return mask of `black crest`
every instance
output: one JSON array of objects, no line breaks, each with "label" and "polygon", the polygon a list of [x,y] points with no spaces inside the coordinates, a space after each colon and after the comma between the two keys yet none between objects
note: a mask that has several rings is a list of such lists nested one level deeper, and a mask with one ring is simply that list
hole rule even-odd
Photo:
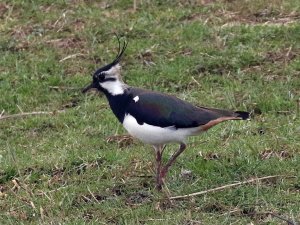
[{"label": "black crest", "polygon": [[120,39],[118,35],[116,35],[118,42],[119,48],[118,53],[113,62],[107,65],[96,70],[96,73],[95,71],[94,75],[98,75],[99,73],[107,71],[119,63],[127,47],[128,43],[129,42],[124,41],[123,44],[122,48],[121,46],[121,42]]},{"label": "black crest", "polygon": [[[93,75],[93,80],[91,84],[85,87],[82,91],[84,93],[93,88],[95,88],[99,90],[101,90],[101,88],[99,84],[99,82],[101,82],[105,81],[105,71],[107,71],[119,63],[125,51],[128,44],[128,42],[124,41],[123,44],[122,48],[120,39],[118,35],[116,35],[118,42],[119,48],[118,53],[113,62],[96,70],[96,71]],[[115,79],[113,78],[107,78],[110,79]]]}]

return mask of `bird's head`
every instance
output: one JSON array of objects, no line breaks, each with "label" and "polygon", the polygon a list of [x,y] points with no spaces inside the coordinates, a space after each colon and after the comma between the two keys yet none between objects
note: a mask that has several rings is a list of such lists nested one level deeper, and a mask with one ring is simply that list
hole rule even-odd
[{"label": "bird's head", "polygon": [[121,94],[124,92],[124,88],[125,84],[122,81],[120,77],[120,71],[121,67],[120,67],[119,63],[126,49],[128,43],[124,41],[123,45],[121,48],[121,43],[119,38],[117,37],[119,45],[119,50],[117,55],[113,62],[98,69],[94,72],[92,79],[93,79],[91,84],[84,88],[82,91],[84,93],[88,91],[93,88],[94,88],[100,91],[108,93],[112,95],[116,95]]}]

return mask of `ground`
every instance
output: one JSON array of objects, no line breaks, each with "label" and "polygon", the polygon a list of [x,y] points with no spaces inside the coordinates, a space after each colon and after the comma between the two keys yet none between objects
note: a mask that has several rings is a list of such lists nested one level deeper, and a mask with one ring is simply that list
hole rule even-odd
[{"label": "ground", "polygon": [[[0,224],[288,224],[295,224],[300,221],[300,62],[300,0],[261,0],[219,1],[210,0],[172,1],[126,0],[114,1],[47,0],[39,1],[5,0],[0,3],[0,182]],[[164,192],[160,193],[154,189],[154,157],[152,149],[129,136],[111,112],[103,95],[93,92],[86,95],[81,94],[81,89],[91,81],[91,75],[95,69],[113,60],[118,50],[115,32],[130,43],[121,64],[123,78],[127,84],[172,94],[198,105],[238,110],[246,110],[252,113],[252,121],[233,121],[221,124],[203,135],[189,138],[188,148],[171,169]],[[267,176],[274,177],[192,197],[174,200],[168,198],[180,195],[184,195]],[[177,146],[169,145],[164,156],[165,161]]]}]

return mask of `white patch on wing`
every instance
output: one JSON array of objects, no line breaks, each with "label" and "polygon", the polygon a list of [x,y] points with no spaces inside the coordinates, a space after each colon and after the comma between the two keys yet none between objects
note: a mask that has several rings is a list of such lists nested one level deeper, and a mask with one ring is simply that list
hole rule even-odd
[{"label": "white patch on wing", "polygon": [[114,81],[108,81],[101,83],[101,82],[99,83],[101,87],[102,86],[105,89],[112,95],[119,95],[124,93],[125,87],[124,83],[120,82],[122,81],[116,80]]},{"label": "white patch on wing", "polygon": [[138,124],[137,120],[132,116],[130,114],[126,114],[124,118],[123,125],[126,130],[133,136],[139,139],[143,142],[149,144],[155,145],[160,144],[164,144],[172,142],[185,142],[186,138],[197,133],[199,133],[199,129],[198,127],[192,128],[173,129],[175,128],[173,126],[169,127],[164,127],[166,128],[150,125],[144,122],[142,125]]},{"label": "white patch on wing", "polygon": [[136,102],[139,100],[139,96],[136,96],[132,99]]}]

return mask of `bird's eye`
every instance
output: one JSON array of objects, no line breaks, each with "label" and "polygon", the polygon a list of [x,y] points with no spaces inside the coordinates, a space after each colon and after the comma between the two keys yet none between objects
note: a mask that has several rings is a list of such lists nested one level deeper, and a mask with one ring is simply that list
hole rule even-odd
[{"label": "bird's eye", "polygon": [[103,81],[104,81],[105,77],[105,73],[100,73],[98,76],[98,78],[100,82]]}]

